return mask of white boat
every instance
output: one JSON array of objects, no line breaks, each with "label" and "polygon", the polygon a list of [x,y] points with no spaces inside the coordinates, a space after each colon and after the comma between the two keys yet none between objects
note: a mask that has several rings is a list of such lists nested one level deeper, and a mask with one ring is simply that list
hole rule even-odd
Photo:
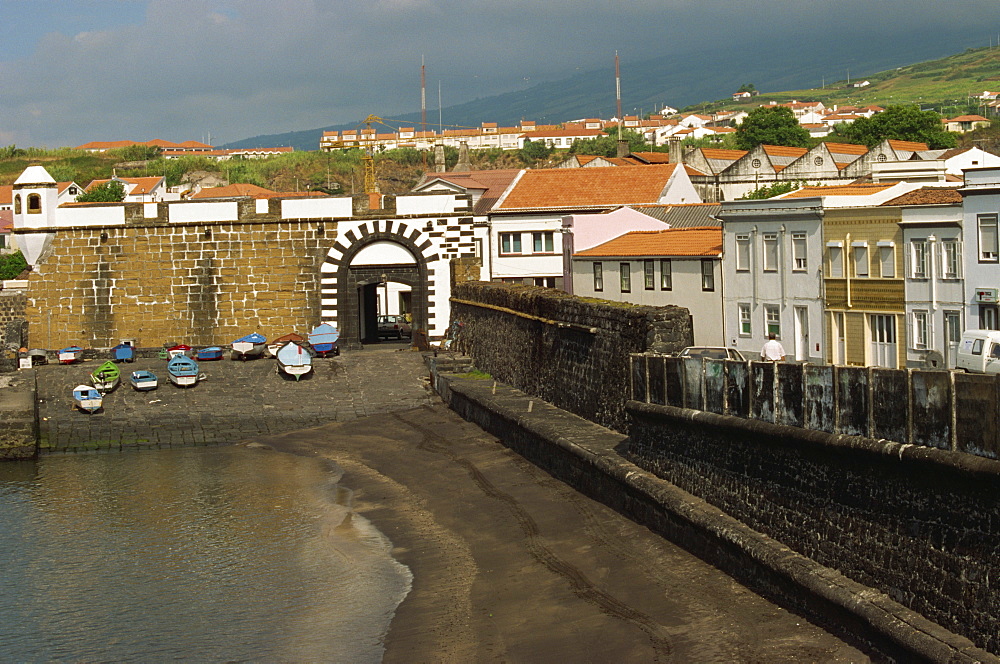
[{"label": "white boat", "polygon": [[184,355],[176,355],[167,362],[167,368],[169,379],[175,386],[184,387],[195,385],[199,380],[199,368],[196,361]]},{"label": "white boat", "polygon": [[251,333],[238,339],[231,344],[233,360],[244,360],[262,356],[266,348],[266,338],[258,333]]},{"label": "white boat", "polygon": [[73,391],[73,396],[76,402],[77,407],[86,412],[92,413],[98,410],[102,407],[103,395],[91,385],[78,385]]},{"label": "white boat", "polygon": [[146,370],[139,370],[131,372],[130,380],[132,387],[137,391],[149,391],[157,388],[158,384],[158,378],[152,371]]},{"label": "white boat", "polygon": [[293,342],[289,342],[278,350],[276,354],[278,369],[298,380],[304,375],[308,374],[312,369],[311,361],[312,357],[303,347]]}]

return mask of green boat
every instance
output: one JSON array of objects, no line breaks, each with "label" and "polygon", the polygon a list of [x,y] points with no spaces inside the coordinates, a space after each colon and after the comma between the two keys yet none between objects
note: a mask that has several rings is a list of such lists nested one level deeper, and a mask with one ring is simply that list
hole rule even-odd
[{"label": "green boat", "polygon": [[117,365],[110,361],[106,361],[95,370],[91,375],[94,387],[96,389],[103,394],[111,391],[118,385],[120,378],[120,371]]}]

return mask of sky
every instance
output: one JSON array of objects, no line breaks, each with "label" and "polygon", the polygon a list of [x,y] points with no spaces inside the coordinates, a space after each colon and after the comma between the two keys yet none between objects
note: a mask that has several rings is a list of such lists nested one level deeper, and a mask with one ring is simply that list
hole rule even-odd
[{"label": "sky", "polygon": [[[790,68],[799,49],[848,48],[869,52],[920,45],[944,55],[1000,41],[998,0],[579,0],[53,0],[0,0],[0,146],[57,148],[94,141],[133,140],[203,141],[218,145],[250,137],[355,122],[372,113],[386,118],[420,111],[420,66],[426,64],[428,118],[437,115],[439,93],[443,107],[593,70],[613,69],[614,52],[620,52],[624,79],[629,62],[697,50],[710,56],[714,45],[738,49],[749,60],[761,49],[787,49]],[[718,67],[740,68],[740,59],[727,58]]]}]

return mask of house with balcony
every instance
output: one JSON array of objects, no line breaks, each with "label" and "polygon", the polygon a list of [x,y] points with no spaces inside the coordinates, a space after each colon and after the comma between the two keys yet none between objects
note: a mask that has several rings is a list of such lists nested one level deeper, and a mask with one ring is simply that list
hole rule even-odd
[{"label": "house with balcony", "polygon": [[716,226],[629,232],[591,248],[575,252],[572,257],[572,293],[582,296],[652,306],[676,305],[686,307],[691,313],[694,345],[724,346],[722,284],[722,229]]}]

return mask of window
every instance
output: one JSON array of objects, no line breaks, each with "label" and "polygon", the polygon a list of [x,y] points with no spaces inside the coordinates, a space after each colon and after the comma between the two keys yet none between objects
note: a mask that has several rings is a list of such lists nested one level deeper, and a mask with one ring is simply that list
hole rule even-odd
[{"label": "window", "polygon": [[622,293],[627,293],[631,291],[631,286],[630,263],[620,263],[620,289]]},{"label": "window", "polygon": [[752,336],[752,330],[751,307],[749,303],[739,303],[738,306],[739,312],[740,334],[742,336]]},{"label": "window", "polygon": [[671,259],[661,259],[660,263],[661,271],[661,277],[660,290],[672,290],[672,266]]},{"label": "window", "polygon": [[652,260],[645,260],[643,264],[644,274],[644,288],[647,290],[654,290],[655,286],[655,262]]},{"label": "window", "polygon": [[736,271],[749,271],[750,267],[751,248],[750,233],[736,234]]},{"label": "window", "polygon": [[805,271],[807,268],[807,252],[806,233],[802,232],[793,232],[792,237],[793,271]]},{"label": "window", "polygon": [[501,247],[501,254],[518,254],[522,253],[521,240],[521,233],[500,233]]},{"label": "window", "polygon": [[556,277],[533,277],[533,285],[539,287],[556,288]]},{"label": "window", "polygon": [[767,334],[769,335],[773,333],[777,338],[780,338],[780,313],[777,305],[763,305],[765,317],[765,329]]},{"label": "window", "polygon": [[945,279],[958,279],[962,277],[962,252],[960,240],[952,239],[943,239],[941,243],[941,254],[942,262],[941,277]]},{"label": "window", "polygon": [[928,277],[927,264],[927,241],[923,239],[916,239],[911,241],[910,246],[911,250],[910,254],[911,258],[911,277],[917,279],[924,279]]},{"label": "window", "polygon": [[879,246],[880,272],[882,278],[895,278],[895,261],[894,246]]},{"label": "window", "polygon": [[778,242],[776,233],[765,233],[763,236],[763,271],[776,271],[778,262]]},{"label": "window", "polygon": [[978,216],[979,238],[979,261],[996,263],[1000,254],[1000,249],[998,249],[998,231],[997,214],[982,214]]},{"label": "window", "polygon": [[979,305],[980,321],[980,329],[986,329],[995,330],[1000,329],[1000,317],[998,317],[998,309],[996,305],[984,305]]},{"label": "window", "polygon": [[843,250],[841,246],[833,245],[828,246],[829,264],[829,276],[832,278],[843,278],[844,274],[843,259]]},{"label": "window", "polygon": [[593,262],[593,268],[594,290],[598,292],[603,291],[603,264],[600,262]]},{"label": "window", "polygon": [[14,214],[21,214],[22,203],[20,193],[14,197]]},{"label": "window", "polygon": [[852,245],[854,260],[854,271],[856,277],[869,277],[869,268],[868,249],[867,244],[859,244]]},{"label": "window", "polygon": [[703,291],[715,291],[714,261],[711,259],[702,259],[701,263],[702,281],[702,287]]},{"label": "window", "polygon": [[912,315],[912,340],[913,348],[918,349],[924,349],[928,348],[928,311],[914,311]]},{"label": "window", "polygon": [[961,322],[960,313],[956,311],[944,311],[945,332],[947,337],[946,342],[950,345],[956,344],[960,341],[961,335]]},{"label": "window", "polygon": [[27,198],[27,214],[36,214],[41,213],[41,196],[38,194],[29,194]]},{"label": "window", "polygon": [[533,253],[554,253],[554,233],[550,231],[551,232],[536,232],[532,233],[533,241]]}]

